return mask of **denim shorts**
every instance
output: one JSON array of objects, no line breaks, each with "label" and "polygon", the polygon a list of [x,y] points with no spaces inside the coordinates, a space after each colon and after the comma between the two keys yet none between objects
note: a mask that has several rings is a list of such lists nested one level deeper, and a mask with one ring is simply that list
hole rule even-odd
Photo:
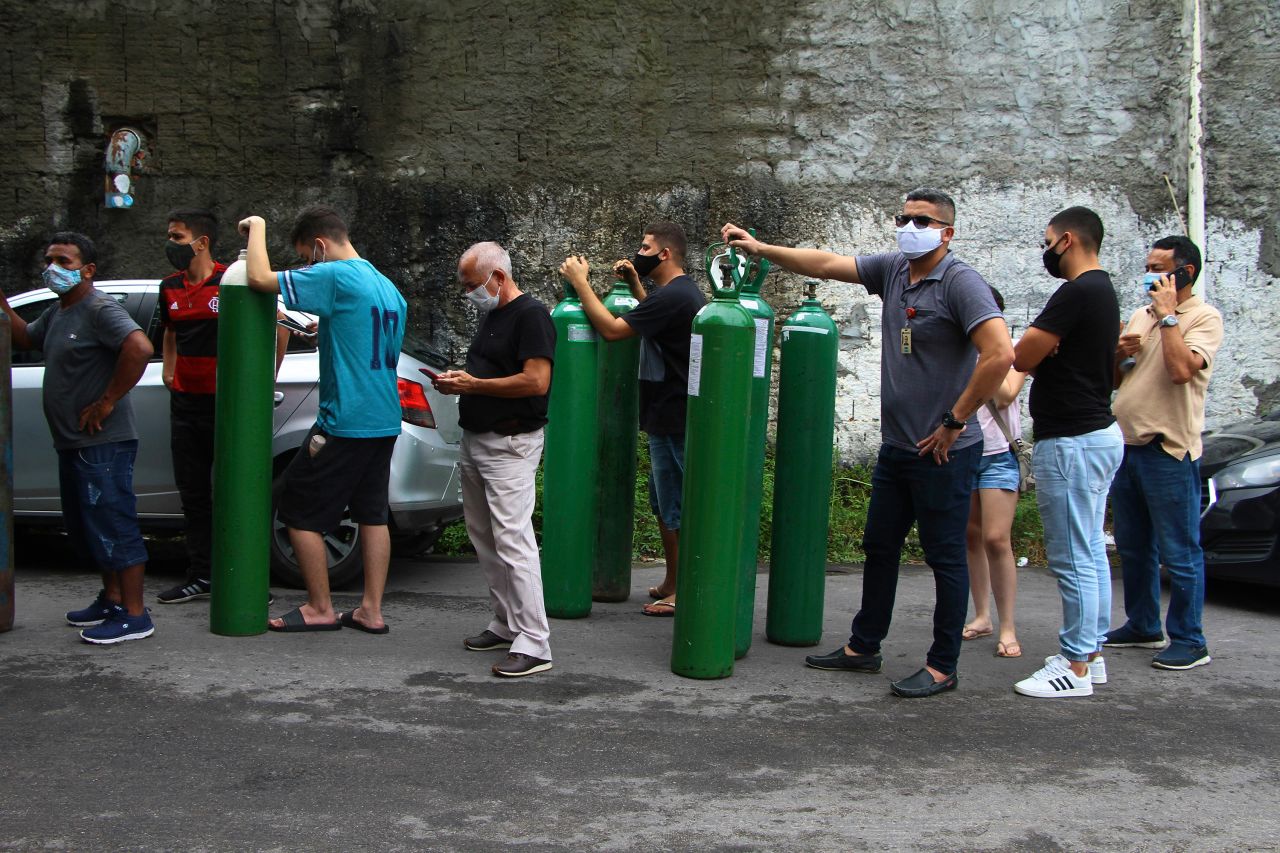
[{"label": "denim shorts", "polygon": [[651,467],[649,482],[649,499],[651,510],[668,530],[676,531],[680,528],[681,520],[684,462],[684,435],[650,435],[648,436]]},{"label": "denim shorts", "polygon": [[64,525],[81,559],[93,563],[99,571],[116,572],[147,561],[147,553],[138,525],[132,479],[138,441],[130,440],[58,451],[60,487]]},{"label": "denim shorts", "polygon": [[1016,455],[1012,449],[1005,452],[982,456],[974,480],[973,489],[997,489],[1018,492],[1020,476],[1020,471]]}]

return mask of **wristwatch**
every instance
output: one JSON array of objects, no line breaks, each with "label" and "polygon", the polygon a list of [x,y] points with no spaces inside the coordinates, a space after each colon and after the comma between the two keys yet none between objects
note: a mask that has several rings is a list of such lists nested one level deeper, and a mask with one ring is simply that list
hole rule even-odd
[{"label": "wristwatch", "polygon": [[1174,314],[1170,314],[1163,317],[1160,321],[1160,325],[1166,327],[1173,327],[1179,324],[1178,317]]},{"label": "wristwatch", "polygon": [[942,420],[942,426],[948,429],[957,430],[962,429],[966,426],[965,422],[957,419],[951,410],[947,410],[944,414]]}]

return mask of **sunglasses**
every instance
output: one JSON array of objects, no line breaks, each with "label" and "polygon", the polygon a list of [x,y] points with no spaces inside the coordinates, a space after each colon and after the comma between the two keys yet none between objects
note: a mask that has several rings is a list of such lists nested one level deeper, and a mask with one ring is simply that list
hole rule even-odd
[{"label": "sunglasses", "polygon": [[894,216],[894,222],[897,227],[904,227],[909,223],[915,224],[917,228],[928,228],[932,222],[945,226],[952,226],[953,223],[948,222],[924,215],[916,215],[898,214]]}]

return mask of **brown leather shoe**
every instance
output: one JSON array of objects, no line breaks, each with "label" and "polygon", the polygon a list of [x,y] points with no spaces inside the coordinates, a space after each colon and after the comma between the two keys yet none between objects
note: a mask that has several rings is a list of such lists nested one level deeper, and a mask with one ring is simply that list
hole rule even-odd
[{"label": "brown leather shoe", "polygon": [[530,675],[552,669],[552,664],[550,660],[536,658],[522,653],[509,653],[502,662],[493,665],[492,669],[493,675],[505,677],[518,677]]}]

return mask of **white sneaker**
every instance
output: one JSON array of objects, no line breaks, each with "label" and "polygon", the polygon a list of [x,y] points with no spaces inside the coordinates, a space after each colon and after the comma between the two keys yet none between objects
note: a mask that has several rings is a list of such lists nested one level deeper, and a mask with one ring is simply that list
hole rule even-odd
[{"label": "white sneaker", "polygon": [[1055,655],[1048,659],[1045,666],[1029,677],[1013,685],[1016,693],[1037,698],[1060,698],[1093,695],[1093,685],[1090,676],[1076,676],[1072,671],[1066,658],[1060,655]]},{"label": "white sneaker", "polygon": [[[1103,656],[1099,656],[1089,661],[1089,675],[1092,684],[1106,684],[1108,680],[1106,671],[1105,660]],[[1058,655],[1046,657],[1044,660],[1046,664],[1050,664]]]}]

